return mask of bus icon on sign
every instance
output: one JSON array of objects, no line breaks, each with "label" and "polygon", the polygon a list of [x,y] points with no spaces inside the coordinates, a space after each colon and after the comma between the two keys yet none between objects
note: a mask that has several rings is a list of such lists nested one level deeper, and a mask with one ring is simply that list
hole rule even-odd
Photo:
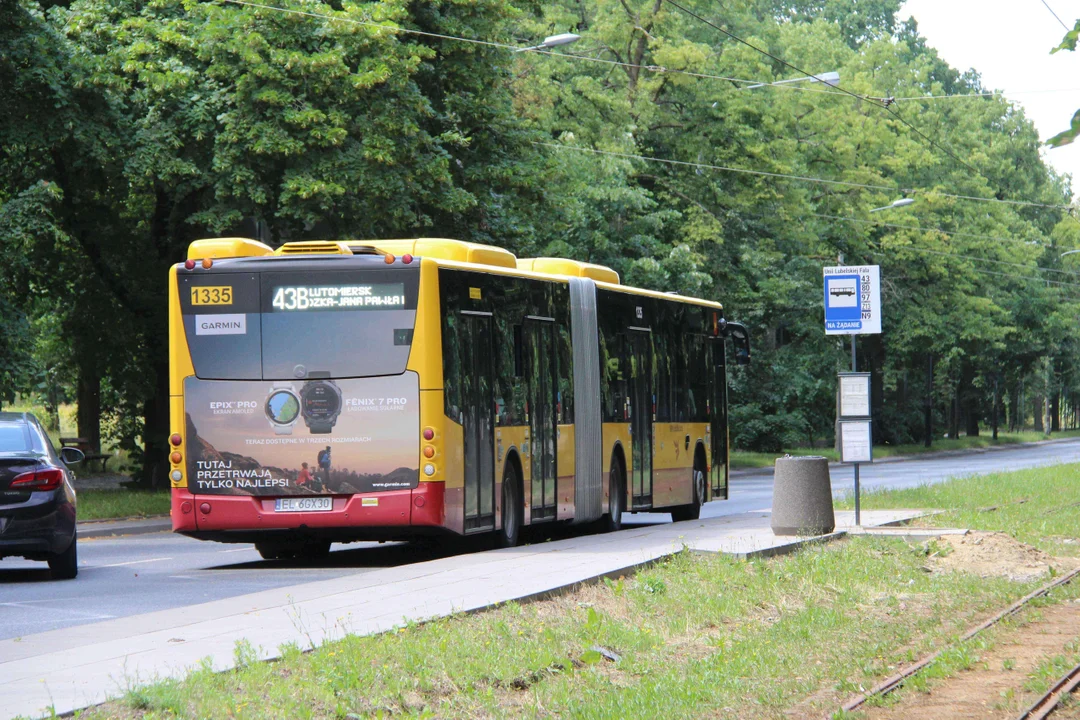
[{"label": "bus icon on sign", "polygon": [[861,280],[858,275],[825,276],[825,321],[827,330],[860,330],[862,325],[862,319],[860,302]]}]

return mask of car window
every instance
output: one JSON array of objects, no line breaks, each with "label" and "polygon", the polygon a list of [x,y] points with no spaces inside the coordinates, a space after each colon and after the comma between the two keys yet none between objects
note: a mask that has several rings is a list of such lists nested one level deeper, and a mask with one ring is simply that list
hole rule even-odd
[{"label": "car window", "polygon": [[54,458],[57,456],[53,445],[48,435],[36,420],[36,417],[30,425],[31,431],[31,442],[35,449]]},{"label": "car window", "polygon": [[32,449],[30,435],[26,424],[19,422],[17,423],[0,423],[0,452],[14,453],[23,452],[27,452]]}]

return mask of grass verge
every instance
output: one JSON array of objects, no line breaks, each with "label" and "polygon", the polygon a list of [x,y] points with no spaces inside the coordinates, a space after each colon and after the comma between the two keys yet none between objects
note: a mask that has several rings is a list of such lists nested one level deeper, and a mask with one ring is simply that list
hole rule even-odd
[{"label": "grass verge", "polygon": [[[1015,600],[1043,581],[1022,583],[955,572],[926,572],[928,549],[882,538],[861,537],[776,559],[748,561],[683,553],[634,577],[588,586],[559,598],[403,627],[396,632],[329,643],[308,654],[284,646],[280,662],[258,663],[250,646],[237,646],[237,670],[218,674],[205,665],[182,680],[169,680],[133,689],[122,699],[79,715],[83,718],[235,717],[239,718],[478,717],[703,717],[822,717],[853,691],[868,687],[903,664],[952,641],[966,627]],[[1080,538],[1080,507],[1062,507],[1061,497],[1072,497],[1076,465],[953,482],[915,491],[874,494],[879,506],[911,505],[914,499],[944,508],[969,527],[1010,532],[1045,548],[1055,543],[1050,537]],[[1004,497],[1028,500],[993,512],[978,512]],[[1056,543],[1056,554],[1080,552],[1076,544]]]},{"label": "grass verge", "polygon": [[160,491],[121,489],[83,489],[77,491],[77,512],[79,521],[99,520],[168,514],[170,507],[170,491]]},{"label": "grass verge", "polygon": [[[938,438],[929,449],[922,444],[874,446],[874,458],[907,456],[951,450],[966,450],[1041,441],[1048,439],[1044,432],[1026,431],[1017,433],[1000,433],[996,441],[989,435],[982,435],[975,437],[963,437],[956,439]],[[816,455],[825,457],[834,462],[839,461],[839,454],[832,448],[809,448],[802,447],[787,449],[779,453],[765,453],[735,450],[730,453],[731,469],[739,469],[772,467],[776,459],[786,454],[799,455]],[[1080,437],[1080,430],[1071,430],[1053,433],[1052,439]]]}]

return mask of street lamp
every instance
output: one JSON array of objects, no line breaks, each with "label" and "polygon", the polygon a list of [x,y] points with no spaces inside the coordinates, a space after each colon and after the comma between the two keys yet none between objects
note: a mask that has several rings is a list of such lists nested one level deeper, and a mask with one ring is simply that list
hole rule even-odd
[{"label": "street lamp", "polygon": [[746,86],[742,89],[753,89],[768,86],[773,86],[801,82],[823,82],[834,87],[838,86],[840,78],[839,71],[831,71],[817,75],[776,81],[771,83],[762,83]]},{"label": "street lamp", "polygon": [[889,205],[872,209],[868,212],[875,212],[903,207],[913,204],[915,200],[911,198],[903,198],[895,201]]},{"label": "street lamp", "polygon": [[540,50],[544,50],[559,46],[573,43],[580,39],[580,36],[572,33],[565,33],[546,37],[540,44],[534,46],[519,48],[514,52],[522,52]]},{"label": "street lamp", "polygon": [[1059,257],[1059,259],[1071,254],[1080,253],[1080,249],[1075,249],[1077,250],[1071,250],[1061,254]]}]

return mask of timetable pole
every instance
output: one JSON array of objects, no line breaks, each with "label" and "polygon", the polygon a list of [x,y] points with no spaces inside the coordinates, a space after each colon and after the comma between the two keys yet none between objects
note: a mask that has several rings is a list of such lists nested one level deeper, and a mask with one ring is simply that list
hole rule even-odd
[{"label": "timetable pole", "polygon": [[[861,527],[860,499],[860,488],[859,465],[857,461],[854,465],[854,490],[855,512],[855,527]],[[856,334],[851,334],[851,356],[852,372],[857,372],[856,355]]]},{"label": "timetable pole", "polygon": [[855,462],[854,465],[854,486],[855,508],[855,527],[861,527],[860,500],[860,473],[859,463]]}]

